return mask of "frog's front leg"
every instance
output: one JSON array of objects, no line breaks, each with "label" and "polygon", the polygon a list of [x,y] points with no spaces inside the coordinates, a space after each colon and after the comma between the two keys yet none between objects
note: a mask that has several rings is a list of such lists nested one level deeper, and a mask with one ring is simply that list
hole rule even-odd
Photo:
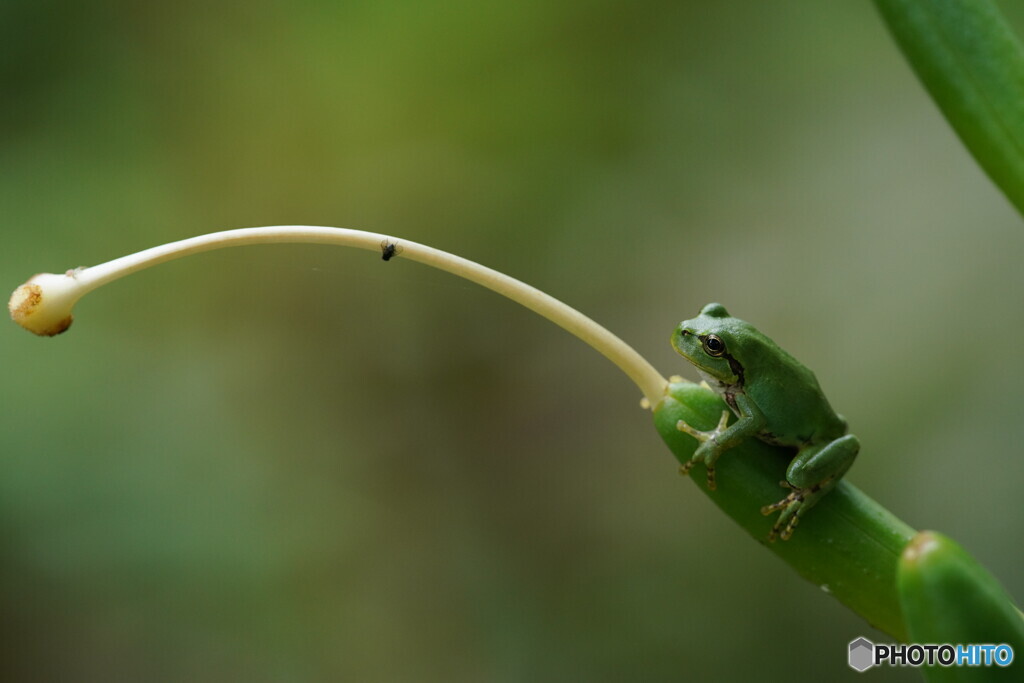
[{"label": "frog's front leg", "polygon": [[777,536],[787,541],[804,514],[838,483],[841,478],[852,465],[859,451],[859,442],[855,436],[849,434],[821,446],[808,446],[801,450],[788,467],[786,475],[787,481],[780,482],[791,490],[790,494],[778,502],[763,507],[761,513],[767,515],[781,511],[769,535],[769,541],[774,541]]},{"label": "frog's front leg", "polygon": [[741,393],[733,398],[740,418],[732,425],[727,427],[730,411],[724,410],[715,429],[708,431],[698,430],[682,420],[677,421],[677,429],[692,436],[701,442],[689,461],[680,467],[680,473],[686,476],[696,462],[704,462],[707,472],[707,483],[710,490],[716,490],[715,465],[718,458],[727,450],[737,445],[747,438],[756,434],[766,422],[764,415],[751,400]]},{"label": "frog's front leg", "polygon": [[[723,449],[717,446],[717,440],[719,436],[725,433],[731,412],[727,410],[723,410],[717,427],[711,431],[698,430],[682,420],[677,421],[677,428],[697,439],[700,443],[690,460],[680,466],[679,471],[681,475],[687,475],[694,465],[701,460],[705,460],[707,468],[707,482],[709,490],[716,490],[716,485],[714,463],[720,455]],[[712,453],[708,462],[708,452]]]}]

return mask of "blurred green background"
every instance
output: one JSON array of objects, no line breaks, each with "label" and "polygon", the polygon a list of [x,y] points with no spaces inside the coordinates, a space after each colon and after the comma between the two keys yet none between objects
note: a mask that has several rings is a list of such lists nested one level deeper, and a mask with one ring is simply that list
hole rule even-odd
[{"label": "blurred green background", "polygon": [[[167,241],[226,228],[289,223],[363,228],[431,244],[512,274],[576,306],[634,345],[666,374],[694,375],[667,344],[673,326],[713,299],[754,323],[813,369],[864,445],[850,479],[914,527],[942,530],[975,554],[1021,600],[1024,361],[1024,225],[959,144],[902,59],[870,3],[526,1],[161,3],[4,0],[0,5],[0,200],[4,224],[0,271],[10,290],[34,273],[90,265]],[[858,636],[887,640],[745,536],[682,478],[625,376],[565,332],[487,291],[407,261],[329,247],[273,246],[215,252],[164,265],[110,286],[84,299],[68,335],[40,340],[10,324],[4,329],[0,476],[2,671],[3,680],[380,681],[856,680],[846,663],[846,643]],[[914,671],[872,671],[873,680],[919,680]],[[1006,4],[1016,27],[1024,26],[1024,9]]]}]

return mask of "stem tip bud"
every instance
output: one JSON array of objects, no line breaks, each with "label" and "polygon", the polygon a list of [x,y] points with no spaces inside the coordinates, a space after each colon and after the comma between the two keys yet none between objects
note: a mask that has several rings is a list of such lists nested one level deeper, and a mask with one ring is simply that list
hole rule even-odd
[{"label": "stem tip bud", "polygon": [[42,273],[32,277],[12,293],[8,306],[12,319],[26,329],[40,336],[54,336],[67,330],[73,321],[72,310],[74,304],[83,293],[71,274],[59,275],[49,273]]}]

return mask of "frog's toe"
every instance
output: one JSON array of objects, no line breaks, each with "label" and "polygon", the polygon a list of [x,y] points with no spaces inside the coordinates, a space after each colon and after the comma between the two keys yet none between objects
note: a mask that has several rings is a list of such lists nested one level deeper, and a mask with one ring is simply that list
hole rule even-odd
[{"label": "frog's toe", "polygon": [[785,541],[791,537],[794,528],[798,522],[799,518],[794,509],[794,505],[783,510],[769,532],[768,541],[773,543],[777,537]]},{"label": "frog's toe", "polygon": [[800,513],[803,508],[802,504],[794,504],[787,508],[782,512],[774,525],[769,535],[769,540],[773,542],[776,536],[780,537],[784,541],[789,540],[801,518]]},{"label": "frog's toe", "polygon": [[799,511],[791,517],[789,522],[779,535],[783,540],[789,540],[794,530],[801,518]]},{"label": "frog's toe", "polygon": [[792,535],[794,529],[799,522],[799,518],[806,506],[804,497],[805,489],[793,489],[789,495],[777,502],[762,507],[760,512],[764,515],[769,515],[777,511],[781,511],[769,534],[768,540],[773,543],[777,537],[787,541]]},{"label": "frog's toe", "polygon": [[697,452],[686,462],[679,467],[679,473],[683,476],[687,476],[693,467],[699,462],[703,462],[706,467],[707,485],[710,490],[716,490],[716,477],[714,463],[715,459],[704,455],[703,453]]},{"label": "frog's toe", "polygon": [[683,420],[679,419],[675,427],[680,431],[693,437],[700,442],[704,442],[709,438],[708,433],[702,430],[699,430],[693,427]]},{"label": "frog's toe", "polygon": [[798,492],[795,491],[781,500],[764,506],[761,509],[761,514],[767,516],[779,510],[783,510],[798,500]]},{"label": "frog's toe", "polygon": [[680,475],[687,476],[692,468],[699,462],[703,461],[702,455],[695,452],[688,461],[680,465],[679,470]]}]

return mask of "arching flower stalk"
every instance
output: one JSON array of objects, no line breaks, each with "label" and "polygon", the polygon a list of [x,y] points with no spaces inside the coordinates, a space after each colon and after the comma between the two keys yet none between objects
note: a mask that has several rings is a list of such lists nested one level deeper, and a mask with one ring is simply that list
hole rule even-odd
[{"label": "arching flower stalk", "polygon": [[385,235],[350,229],[309,226],[273,226],[230,230],[207,234],[155,247],[94,266],[69,270],[63,274],[43,273],[34,276],[14,291],[9,302],[10,315],[18,324],[39,335],[54,336],[67,330],[73,321],[72,308],[82,296],[103,285],[140,270],[187,255],[233,246],[274,243],[319,243],[382,251],[386,261],[398,256],[443,270],[481,285],[521,304],[565,329],[607,357],[639,387],[644,396],[646,406],[655,406],[663,397],[668,383],[653,366],[622,340],[586,316],[551,296],[518,280],[464,258],[412,241],[395,239]]}]

